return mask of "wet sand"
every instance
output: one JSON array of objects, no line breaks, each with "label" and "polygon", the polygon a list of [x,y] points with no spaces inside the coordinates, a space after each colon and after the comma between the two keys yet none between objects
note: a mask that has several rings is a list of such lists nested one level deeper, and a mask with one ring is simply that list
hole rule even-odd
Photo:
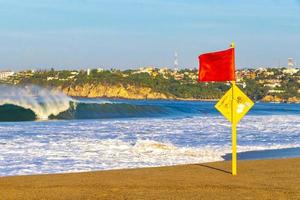
[{"label": "wet sand", "polygon": [[71,200],[78,199],[210,199],[296,199],[300,199],[300,158],[289,159],[240,161],[238,162],[238,175],[234,178],[230,173],[231,162],[221,162],[152,168],[134,169],[65,174],[4,177],[0,177],[0,199],[10,200],[23,199],[67,199]]}]

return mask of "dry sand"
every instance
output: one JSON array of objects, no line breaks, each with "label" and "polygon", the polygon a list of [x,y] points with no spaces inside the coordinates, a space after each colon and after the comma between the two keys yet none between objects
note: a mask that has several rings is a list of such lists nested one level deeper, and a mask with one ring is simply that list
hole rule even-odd
[{"label": "dry sand", "polygon": [[234,177],[229,173],[230,169],[230,162],[222,162],[166,167],[137,169],[105,171],[85,173],[28,176],[6,177],[0,178],[0,199],[6,200],[27,199],[36,199],[40,200],[45,199],[68,199],[72,200],[79,199],[210,199],[253,199],[257,200],[264,199],[300,199],[300,158],[293,159],[266,160],[248,161],[240,161],[238,167],[238,176]]}]

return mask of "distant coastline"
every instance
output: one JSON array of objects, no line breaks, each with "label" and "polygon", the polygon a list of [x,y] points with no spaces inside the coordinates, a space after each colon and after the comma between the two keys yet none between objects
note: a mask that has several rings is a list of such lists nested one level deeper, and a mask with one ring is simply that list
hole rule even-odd
[{"label": "distant coastline", "polygon": [[[81,95],[75,95],[60,89],[60,88],[58,89],[70,97],[81,98],[91,98],[89,99],[98,98],[116,99],[135,100],[167,100],[186,101],[191,101],[210,102],[216,102],[220,100],[218,99],[208,99],[188,98],[183,98],[173,97],[162,94],[161,97],[163,98],[158,97],[156,98],[152,98],[152,97],[156,95],[150,94],[149,96],[151,96],[151,98],[147,97],[147,96],[141,98],[140,95],[135,96],[131,96],[131,98],[130,98],[127,96],[112,96],[108,94],[102,95],[91,96]],[[291,98],[287,100],[282,99],[278,97],[268,96],[267,96],[263,99],[255,102],[270,103],[296,103],[296,104],[300,103],[300,99],[295,98]],[[156,94],[157,96],[157,93],[155,93]]]},{"label": "distant coastline", "polygon": [[[76,97],[95,98],[113,98],[136,99],[163,99],[178,100],[201,101],[215,101],[221,98],[230,87],[230,83],[216,82],[198,82],[198,69],[184,69],[176,70],[165,68],[161,68],[145,67],[145,68],[125,70],[121,71],[116,69],[107,70],[101,69],[73,70],[43,70],[37,71],[31,70],[14,73],[5,73],[0,82],[17,86],[32,85],[40,86],[43,88],[52,88],[57,89],[70,96]],[[254,101],[280,103],[300,103],[300,70],[296,68],[261,68],[257,69],[240,69],[236,71],[237,81],[237,85]]]}]

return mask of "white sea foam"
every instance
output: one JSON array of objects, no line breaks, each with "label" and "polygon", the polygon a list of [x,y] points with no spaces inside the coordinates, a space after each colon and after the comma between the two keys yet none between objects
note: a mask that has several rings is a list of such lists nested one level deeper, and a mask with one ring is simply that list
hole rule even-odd
[{"label": "white sea foam", "polygon": [[81,98],[78,99],[74,100],[76,99],[72,100],[77,103],[86,103],[101,104],[114,104],[115,102],[111,100],[107,100],[98,98],[93,99],[95,98],[88,99],[84,98],[86,99],[79,99]]},{"label": "white sea foam", "polygon": [[[0,142],[1,146],[0,163],[0,175],[14,175],[70,172],[113,169],[186,164],[206,162],[223,160],[223,156],[231,152],[231,131],[229,123],[221,117],[212,117],[172,118],[160,118],[97,120],[53,121],[14,123],[0,123]],[[267,116],[247,116],[238,127],[238,152],[259,150],[289,148],[294,147],[300,147],[300,116],[294,115],[271,115]]]},{"label": "white sea foam", "polygon": [[19,106],[27,109],[31,109],[37,116],[38,118],[43,119],[47,119],[51,115],[56,115],[68,109],[71,98],[58,91],[54,90],[43,89],[39,87],[35,86],[30,86],[18,87],[14,86],[0,85],[0,105],[11,104]]}]

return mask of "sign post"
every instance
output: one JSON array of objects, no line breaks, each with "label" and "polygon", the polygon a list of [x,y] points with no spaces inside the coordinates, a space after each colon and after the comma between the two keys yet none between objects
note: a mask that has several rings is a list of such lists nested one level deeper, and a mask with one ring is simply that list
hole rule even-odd
[{"label": "sign post", "polygon": [[[234,177],[237,173],[237,130],[237,126],[235,118],[235,112],[237,105],[236,107],[236,102],[234,100],[235,96],[234,92],[234,88],[232,91],[232,97],[231,102],[232,106],[231,107],[232,129],[232,175],[234,175]],[[232,87],[236,86],[235,85],[235,81],[232,81]]]},{"label": "sign post", "polygon": [[237,175],[237,125],[239,122],[244,116],[251,108],[254,104],[251,99],[248,98],[238,87],[233,80],[231,83],[231,87],[215,106],[215,107],[225,118],[229,120],[232,126],[232,174],[233,176]]}]

